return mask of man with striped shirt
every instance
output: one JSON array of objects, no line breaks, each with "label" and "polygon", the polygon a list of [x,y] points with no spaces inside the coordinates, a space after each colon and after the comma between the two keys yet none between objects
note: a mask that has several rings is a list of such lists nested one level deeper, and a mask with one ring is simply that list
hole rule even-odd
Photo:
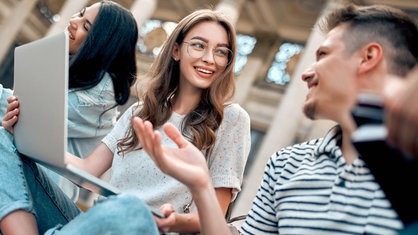
[{"label": "man with striped shirt", "polygon": [[[417,26],[411,18],[399,10],[384,6],[359,7],[351,5],[334,11],[324,18],[321,28],[326,34],[325,40],[316,51],[316,62],[303,73],[302,77],[309,89],[303,109],[306,116],[312,119],[327,119],[335,121],[338,125],[333,128],[322,138],[284,148],[272,155],[267,163],[262,181],[250,212],[240,230],[241,234],[397,234],[404,226],[363,160],[358,154],[351,141],[351,135],[357,129],[350,112],[356,103],[357,96],[362,92],[370,92],[384,96],[388,84],[394,84],[411,71],[418,61]],[[159,132],[152,132],[152,125],[135,120],[136,131],[141,143],[148,142],[144,148],[153,158],[162,170],[189,186],[199,211],[202,233],[211,234],[228,234],[225,224],[218,208],[214,208],[216,201],[205,164],[204,157],[170,125],[164,128],[168,136],[176,142],[180,149],[170,149],[161,145]]]},{"label": "man with striped shirt", "polygon": [[302,76],[309,89],[303,109],[306,116],[312,119],[331,119],[339,124],[330,130],[324,138],[310,141],[285,148],[272,155],[266,166],[264,176],[257,195],[253,202],[253,206],[240,232],[246,234],[393,234],[400,230],[403,226],[368,168],[351,143],[351,136],[356,127],[350,112],[355,105],[358,94],[365,91],[383,95],[385,84],[394,82],[404,76],[416,65],[418,58],[418,48],[416,44],[418,30],[412,19],[400,11],[382,6],[358,7],[351,6],[335,11],[326,17],[322,29],[327,33],[325,40],[316,51],[316,61]]}]

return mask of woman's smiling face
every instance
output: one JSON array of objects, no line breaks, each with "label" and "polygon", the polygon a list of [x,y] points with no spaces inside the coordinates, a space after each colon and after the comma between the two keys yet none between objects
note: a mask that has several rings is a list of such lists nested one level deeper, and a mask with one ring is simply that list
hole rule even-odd
[{"label": "woman's smiling face", "polygon": [[98,13],[100,8],[100,3],[95,3],[89,7],[83,8],[80,12],[73,15],[70,20],[67,29],[69,36],[69,50],[70,54],[75,54],[79,49],[81,45],[84,41],[88,33],[91,28]]},{"label": "woman's smiling face", "polygon": [[[172,57],[180,62],[180,85],[201,90],[210,87],[213,81],[220,76],[220,75],[225,69],[227,65],[223,63],[219,64],[219,54],[217,57],[218,52],[218,48],[224,49],[229,47],[228,33],[223,26],[216,22],[210,21],[202,22],[194,26],[186,35],[181,45],[176,44],[173,53]],[[205,49],[200,58],[196,58],[196,56],[191,56],[193,48],[190,42],[199,42],[199,44],[194,44]]]}]

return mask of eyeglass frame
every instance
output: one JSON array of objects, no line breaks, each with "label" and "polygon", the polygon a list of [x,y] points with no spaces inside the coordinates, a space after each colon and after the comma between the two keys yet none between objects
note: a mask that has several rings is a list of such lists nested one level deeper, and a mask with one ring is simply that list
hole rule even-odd
[{"label": "eyeglass frame", "polygon": [[[201,58],[206,54],[208,53],[208,48],[210,48],[207,44],[207,43],[199,39],[192,39],[188,41],[184,41],[182,42],[187,44],[186,52],[187,50],[188,55],[192,57],[193,58]],[[233,53],[231,49],[226,46],[218,46],[212,48],[212,55],[215,62],[217,64],[220,66],[228,66],[232,61],[232,57]],[[202,55],[197,57],[191,55],[189,51],[189,48],[191,44],[191,41],[198,41],[206,47],[202,48]],[[218,63],[216,57],[217,59],[215,51],[218,48],[223,48],[227,49],[228,53],[227,58],[227,63],[224,65]],[[193,50],[200,53],[200,51],[196,51],[192,45],[192,50]]]}]

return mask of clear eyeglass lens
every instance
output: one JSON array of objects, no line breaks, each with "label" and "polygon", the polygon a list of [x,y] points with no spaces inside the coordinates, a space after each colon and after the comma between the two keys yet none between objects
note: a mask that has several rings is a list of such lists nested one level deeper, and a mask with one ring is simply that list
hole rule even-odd
[{"label": "clear eyeglass lens", "polygon": [[[192,40],[188,42],[184,42],[187,44],[187,51],[190,56],[194,58],[200,58],[204,56],[207,51],[209,47],[203,42],[198,40]],[[217,64],[221,66],[225,66],[229,64],[230,60],[229,59],[231,56],[232,52],[229,48],[225,47],[214,47],[216,48],[212,48],[213,54],[214,59],[216,63]]]}]

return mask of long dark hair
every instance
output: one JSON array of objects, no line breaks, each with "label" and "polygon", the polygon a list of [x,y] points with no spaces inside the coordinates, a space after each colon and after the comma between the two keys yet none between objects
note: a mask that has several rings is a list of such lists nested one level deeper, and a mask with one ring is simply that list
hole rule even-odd
[{"label": "long dark hair", "polygon": [[112,78],[115,95],[115,100],[117,104],[122,105],[126,103],[129,97],[131,85],[135,82],[137,74],[135,48],[138,37],[138,30],[136,22],[133,16],[129,11],[118,4],[110,1],[102,1],[98,14],[86,38],[77,53],[71,57],[70,61],[69,78],[69,88],[88,89],[97,85],[101,81],[106,71]]}]

